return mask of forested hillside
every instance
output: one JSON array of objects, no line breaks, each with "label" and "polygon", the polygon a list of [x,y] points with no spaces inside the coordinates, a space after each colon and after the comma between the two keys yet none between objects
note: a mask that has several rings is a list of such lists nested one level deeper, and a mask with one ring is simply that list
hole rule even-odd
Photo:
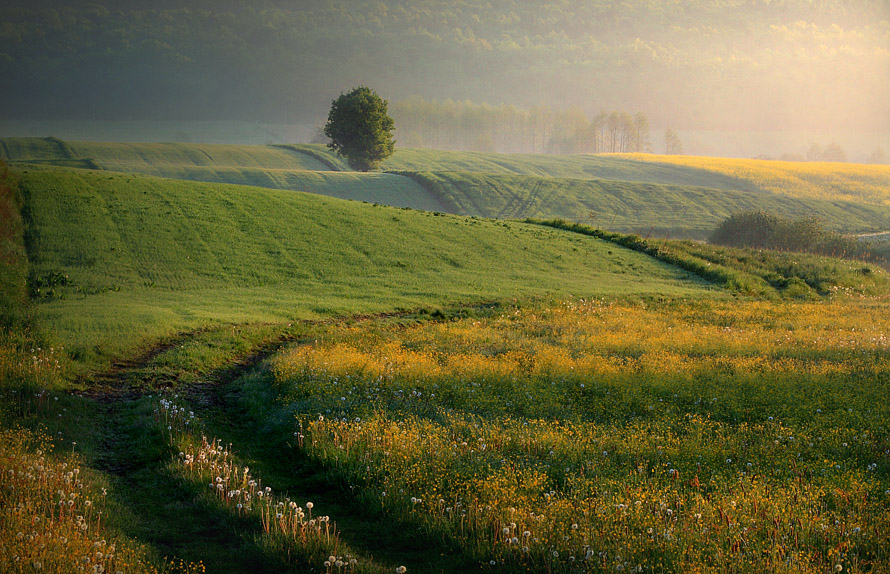
[{"label": "forested hillside", "polygon": [[826,2],[819,0],[678,0],[670,2],[540,1],[498,0],[482,3],[359,0],[307,1],[264,0],[253,2],[194,0],[176,2],[11,0],[0,7],[0,70],[6,87],[0,93],[0,115],[22,117],[243,119],[309,123],[320,121],[333,96],[359,83],[370,83],[391,101],[417,95],[428,99],[483,102],[531,107],[544,104],[560,110],[579,105],[590,117],[604,109],[648,114],[653,125],[681,124],[687,129],[830,129],[887,128],[890,54],[885,48],[890,27],[887,4],[881,0]]}]

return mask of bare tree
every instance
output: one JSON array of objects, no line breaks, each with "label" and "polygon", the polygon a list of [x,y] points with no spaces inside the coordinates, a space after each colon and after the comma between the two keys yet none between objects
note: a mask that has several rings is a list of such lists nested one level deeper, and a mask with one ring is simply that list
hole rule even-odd
[{"label": "bare tree", "polygon": [[633,125],[633,132],[632,145],[630,151],[638,153],[649,153],[651,143],[649,139],[649,122],[647,117],[641,112],[637,112],[634,116]]},{"label": "bare tree", "polygon": [[877,146],[870,155],[868,159],[868,163],[875,164],[883,164],[887,163],[887,158],[883,148]]},{"label": "bare tree", "polygon": [[671,126],[668,126],[665,131],[665,155],[679,155],[683,154],[683,147],[678,134]]}]

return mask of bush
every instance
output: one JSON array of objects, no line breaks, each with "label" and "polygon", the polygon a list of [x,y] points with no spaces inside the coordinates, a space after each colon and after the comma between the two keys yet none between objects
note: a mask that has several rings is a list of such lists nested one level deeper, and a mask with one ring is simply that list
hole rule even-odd
[{"label": "bush", "polygon": [[713,244],[731,247],[743,247],[803,252],[842,257],[863,258],[867,256],[867,245],[859,242],[852,238],[825,229],[818,219],[810,218],[795,220],[788,220],[774,214],[760,211],[752,211],[732,215],[723,220],[710,236],[709,241]]}]

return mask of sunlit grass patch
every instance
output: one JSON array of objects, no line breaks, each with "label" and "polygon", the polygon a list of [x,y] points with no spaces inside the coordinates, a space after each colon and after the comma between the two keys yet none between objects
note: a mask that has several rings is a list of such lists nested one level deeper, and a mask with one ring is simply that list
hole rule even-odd
[{"label": "sunlit grass patch", "polygon": [[879,205],[890,205],[890,166],[818,162],[799,162],[689,156],[656,156],[636,154],[624,156],[641,162],[674,165],[695,168],[732,177],[776,194],[802,198],[814,198],[863,202]]},{"label": "sunlit grass patch", "polygon": [[334,327],[315,344],[298,346],[280,356],[273,368],[278,387],[298,414],[295,431],[304,449],[354,488],[364,503],[456,541],[465,552],[491,567],[511,571],[607,571],[674,572],[731,570],[742,572],[882,571],[888,562],[890,514],[890,436],[885,425],[890,415],[881,398],[890,367],[884,305],[851,301],[811,304],[688,302],[665,304],[576,300],[548,306],[517,307],[499,316],[394,328]]},{"label": "sunlit grass patch", "polygon": [[199,573],[204,571],[202,565],[169,561],[159,568],[142,547],[132,541],[113,536],[105,527],[108,517],[105,501],[106,489],[95,487],[82,469],[78,457],[74,455],[53,455],[53,440],[44,434],[19,428],[0,430],[0,555],[5,572],[89,572],[93,573],[142,572],[148,573],[167,572]]}]

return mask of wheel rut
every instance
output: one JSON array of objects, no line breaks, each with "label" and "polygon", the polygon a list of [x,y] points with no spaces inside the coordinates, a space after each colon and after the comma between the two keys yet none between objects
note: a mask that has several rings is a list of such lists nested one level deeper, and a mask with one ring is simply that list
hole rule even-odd
[{"label": "wheel rut", "polygon": [[[214,371],[183,381],[168,376],[159,382],[152,379],[150,366],[159,356],[203,334],[198,331],[179,335],[129,359],[116,362],[104,372],[82,381],[87,389],[80,395],[95,401],[97,419],[102,420],[90,466],[108,475],[113,493],[128,516],[121,527],[124,533],[152,546],[158,554],[204,564],[209,572],[307,572],[307,564],[292,564],[278,554],[269,555],[261,542],[261,524],[206,503],[201,491],[172,473],[170,464],[174,456],[152,415],[161,397],[174,395],[201,419],[205,435],[230,445],[239,460],[276,492],[302,504],[312,500],[318,513],[330,516],[339,530],[341,540],[369,566],[363,572],[390,572],[402,564],[412,572],[454,573],[477,569],[479,564],[467,561],[457,549],[359,502],[349,485],[344,484],[288,440],[292,435],[285,427],[292,422],[282,407],[271,420],[259,420],[250,413],[250,398],[245,396],[245,381],[253,380],[253,389],[266,388],[269,395],[261,398],[270,405],[275,402],[267,360],[286,345],[312,343],[314,339],[291,331],[227,360]],[[403,312],[348,318],[362,320],[391,318],[410,314]],[[314,571],[325,571],[319,562]]]}]

